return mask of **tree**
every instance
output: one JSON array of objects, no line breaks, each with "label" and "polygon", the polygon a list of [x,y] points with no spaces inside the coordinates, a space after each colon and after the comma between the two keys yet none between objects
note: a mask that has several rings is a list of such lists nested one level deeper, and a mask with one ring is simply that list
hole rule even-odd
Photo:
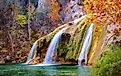
[{"label": "tree", "polygon": [[120,25],[121,23],[121,1],[119,0],[85,0],[84,2],[85,10],[87,13],[92,15],[92,17],[90,19],[91,22],[97,23],[100,24],[98,23],[105,25],[110,23],[114,23],[113,22],[117,25]]},{"label": "tree", "polygon": [[31,19],[30,21],[31,17],[31,16],[35,9],[33,5],[31,4],[31,0],[29,0],[28,7],[28,37],[31,43],[31,23],[30,25],[31,21]]},{"label": "tree", "polygon": [[10,32],[10,26],[14,24],[14,19],[13,15],[14,17],[12,6],[13,5],[9,4],[5,5],[3,0],[1,0],[0,3],[0,18],[1,16],[0,21],[0,26],[1,30],[0,31],[2,31],[3,35],[5,38],[1,40],[5,41],[4,47],[5,46],[9,46],[9,45],[12,47],[9,47],[12,53],[14,52],[13,42]]}]

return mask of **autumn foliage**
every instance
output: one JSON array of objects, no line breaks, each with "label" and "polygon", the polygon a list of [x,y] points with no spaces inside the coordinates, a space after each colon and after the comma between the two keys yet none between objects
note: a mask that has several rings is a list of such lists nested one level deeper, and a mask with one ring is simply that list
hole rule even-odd
[{"label": "autumn foliage", "polygon": [[84,3],[86,12],[92,15],[92,18],[90,20],[93,22],[97,22],[95,23],[106,25],[113,22],[117,25],[120,25],[121,23],[121,0],[85,0]]},{"label": "autumn foliage", "polygon": [[59,14],[60,8],[59,4],[57,0],[49,0],[49,6],[51,11],[50,12],[48,15],[52,20],[59,20],[60,18]]}]

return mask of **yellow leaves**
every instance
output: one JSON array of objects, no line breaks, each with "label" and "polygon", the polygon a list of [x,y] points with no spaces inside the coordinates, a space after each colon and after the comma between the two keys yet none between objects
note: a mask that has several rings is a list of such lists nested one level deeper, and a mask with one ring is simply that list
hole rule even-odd
[{"label": "yellow leaves", "polygon": [[88,0],[85,0],[83,3],[85,6],[88,2]]},{"label": "yellow leaves", "polygon": [[109,23],[112,22],[116,23],[117,24],[121,23],[121,14],[120,16],[121,12],[121,4],[120,6],[121,1],[119,0],[85,0],[84,5],[85,3],[85,11],[90,14],[95,14],[95,18],[94,16],[92,22],[99,23],[100,24],[104,24],[104,25]]},{"label": "yellow leaves", "polygon": [[25,25],[27,23],[27,19],[26,16],[22,15],[18,15],[17,14],[16,19],[21,26],[24,27],[24,23]]},{"label": "yellow leaves", "polygon": [[110,5],[114,3],[110,0],[106,0],[108,1],[106,3]]},{"label": "yellow leaves", "polygon": [[1,51],[1,52],[6,53],[9,51],[5,49],[7,48],[3,48]]},{"label": "yellow leaves", "polygon": [[95,8],[98,4],[98,2],[96,1],[94,1],[94,6]]},{"label": "yellow leaves", "polygon": [[20,50],[17,50],[16,53],[17,55],[22,53],[24,51]]}]

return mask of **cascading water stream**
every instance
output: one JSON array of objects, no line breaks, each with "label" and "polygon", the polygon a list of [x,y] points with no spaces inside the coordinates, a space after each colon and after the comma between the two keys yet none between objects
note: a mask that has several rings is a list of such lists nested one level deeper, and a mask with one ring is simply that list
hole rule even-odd
[{"label": "cascading water stream", "polygon": [[38,40],[36,41],[35,42],[32,47],[30,51],[26,62],[24,63],[27,64],[33,59],[36,57],[36,51],[35,50],[37,46]]},{"label": "cascading water stream", "polygon": [[44,60],[43,64],[52,64],[53,62],[53,57],[55,52],[57,48],[57,46],[61,38],[61,36],[68,27],[66,27],[64,28],[57,33],[56,33],[51,42],[49,46]]},{"label": "cascading water stream", "polygon": [[81,66],[84,61],[84,65],[88,64],[87,63],[87,55],[89,51],[91,44],[92,40],[92,36],[93,26],[95,25],[91,24],[89,28],[87,29],[85,38],[83,44],[82,49],[80,55],[78,59],[78,65],[80,65]]},{"label": "cascading water stream", "polygon": [[[69,27],[66,27],[64,28],[57,33],[55,35],[50,44],[48,48],[47,53],[43,62],[43,64],[52,64],[54,54],[56,50],[58,44],[61,38],[62,33],[64,33],[64,31]],[[36,50],[38,41],[40,40],[38,38],[37,42],[36,40],[32,47],[30,51],[26,62],[24,63],[26,64],[30,64],[28,63],[36,57],[36,53],[37,51]],[[80,18],[73,21],[74,24],[76,24],[87,16],[89,15],[85,15]],[[42,0],[40,0],[40,1],[41,1]]]}]

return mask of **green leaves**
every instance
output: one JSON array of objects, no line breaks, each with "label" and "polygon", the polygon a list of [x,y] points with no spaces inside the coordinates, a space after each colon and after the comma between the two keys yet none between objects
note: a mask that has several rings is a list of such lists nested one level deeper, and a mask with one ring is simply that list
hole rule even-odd
[{"label": "green leaves", "polygon": [[116,45],[112,44],[108,46],[104,51],[105,51],[102,56],[100,60],[96,61],[98,62],[93,66],[92,76],[120,76],[121,74],[121,67],[120,69],[121,65],[121,47],[120,47]]},{"label": "green leaves", "polygon": [[22,27],[24,27],[24,23],[25,25],[27,23],[27,19],[26,16],[22,15],[17,15],[16,19],[21,26]]}]

